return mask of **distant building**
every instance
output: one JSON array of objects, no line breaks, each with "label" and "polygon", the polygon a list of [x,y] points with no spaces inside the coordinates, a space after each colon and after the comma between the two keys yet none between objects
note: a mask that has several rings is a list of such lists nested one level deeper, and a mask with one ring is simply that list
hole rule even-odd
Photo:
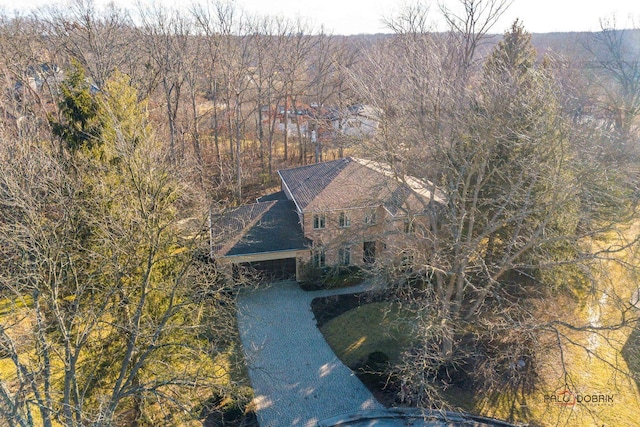
[{"label": "distant building", "polygon": [[377,132],[381,113],[373,107],[361,104],[349,106],[343,109],[335,107],[322,107],[315,104],[310,105],[298,104],[294,107],[290,106],[262,107],[262,126],[269,126],[275,118],[275,131],[283,135],[286,131],[288,136],[310,138],[314,131],[317,139],[327,141],[342,135],[355,138],[371,137]]},{"label": "distant building", "polygon": [[332,129],[336,135],[343,135],[356,138],[369,137],[373,136],[378,130],[381,113],[378,109],[367,105],[358,104],[347,107],[344,111],[336,110],[331,118]]}]

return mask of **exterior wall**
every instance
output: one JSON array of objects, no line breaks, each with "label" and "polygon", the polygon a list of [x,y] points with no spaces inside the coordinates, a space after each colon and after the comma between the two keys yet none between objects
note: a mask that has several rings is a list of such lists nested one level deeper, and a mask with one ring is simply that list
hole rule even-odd
[{"label": "exterior wall", "polygon": [[379,124],[378,120],[360,115],[355,115],[342,119],[338,119],[331,122],[335,133],[340,133],[347,136],[356,137],[365,137],[374,135],[378,128]]},{"label": "exterior wall", "polygon": [[[314,215],[323,213],[305,212],[303,216],[304,230],[305,237],[313,241],[314,246],[323,246],[325,250],[325,266],[340,265],[339,253],[341,248],[348,246],[351,248],[351,265],[365,265],[363,248],[364,242],[376,242],[375,249],[376,262],[387,263],[401,257],[404,250],[412,245],[422,229],[428,229],[428,217],[421,216],[414,219],[414,232],[405,233],[405,217],[394,218],[387,214],[385,208],[379,207],[374,210],[376,211],[376,225],[369,225],[365,223],[365,215],[373,209],[353,209],[341,211],[330,211],[324,212],[325,218],[325,229],[314,229]],[[351,223],[349,227],[340,227],[339,221],[341,212],[349,213]]]},{"label": "exterior wall", "polygon": [[[290,136],[298,137],[298,129],[297,120],[295,115],[291,115],[285,119],[283,115],[277,118],[276,129],[280,133],[284,134],[285,130],[285,121],[286,119],[286,131],[289,137]],[[300,122],[300,131],[303,136],[307,136],[309,126],[307,117],[303,118],[299,118]]]},{"label": "exterior wall", "polygon": [[399,260],[404,256],[407,249],[415,249],[424,244],[423,236],[430,227],[428,217],[424,216],[415,216],[412,221],[413,230],[409,232],[405,232],[405,217],[396,218],[387,222],[385,228],[385,242],[384,256],[388,261]]}]

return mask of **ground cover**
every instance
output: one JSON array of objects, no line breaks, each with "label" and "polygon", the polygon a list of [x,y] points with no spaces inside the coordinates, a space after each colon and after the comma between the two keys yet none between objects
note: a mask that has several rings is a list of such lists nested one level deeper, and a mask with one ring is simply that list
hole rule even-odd
[{"label": "ground cover", "polygon": [[[218,348],[211,350],[207,376],[216,378],[217,390],[199,391],[193,390],[192,395],[193,401],[203,401],[203,404],[194,406],[193,413],[184,417],[179,421],[174,417],[170,422],[162,406],[156,403],[149,403],[145,412],[145,419],[140,420],[140,425],[157,425],[176,422],[176,425],[190,425],[194,422],[209,427],[222,425],[231,426],[257,427],[257,419],[250,403],[253,397],[247,370],[238,336],[230,333],[222,342],[216,335],[215,324],[212,319],[211,328],[205,329],[200,339],[209,341]],[[27,366],[38,362],[39,358],[34,349],[33,323],[30,299],[0,298],[0,327],[4,327],[15,343],[19,346],[19,361]],[[19,386],[15,364],[9,356],[0,351],[0,384],[10,391]],[[200,365],[173,357],[171,369],[177,372],[190,369],[201,369]],[[62,381],[64,369],[62,361],[57,357],[52,359],[53,383],[58,383]],[[91,355],[81,356],[79,364],[99,365],[97,360],[90,360]],[[236,317],[230,314],[225,318],[232,330],[237,330]],[[43,424],[38,410],[32,407],[34,425]],[[108,326],[95,331],[96,334],[107,335]],[[127,408],[122,407],[122,415],[126,417]],[[235,310],[230,305],[227,311],[232,314]],[[0,412],[0,426],[5,421]],[[96,343],[104,337],[96,335]],[[184,393],[184,389],[174,392]]]},{"label": "ground cover", "polygon": [[[558,349],[551,352],[540,362],[541,382],[534,392],[527,394],[499,393],[481,394],[464,387],[453,386],[445,391],[444,396],[451,408],[512,421],[528,423],[533,426],[637,426],[640,398],[637,382],[640,377],[640,333],[634,322],[625,327],[594,332],[581,330],[560,329],[558,338],[563,344],[562,359]],[[392,376],[382,372],[398,361],[402,353],[411,348],[410,315],[398,303],[386,302],[380,298],[372,299],[362,294],[316,299],[312,306],[323,335],[338,357],[357,374],[384,405],[402,405],[399,388]],[[631,297],[636,282],[624,270],[609,261],[602,265],[603,272],[597,292],[566,315],[581,325],[599,325],[614,324],[621,319],[620,302]],[[373,381],[368,373],[372,367],[382,370]],[[560,313],[568,308],[548,306],[549,313]],[[386,363],[370,363],[371,355],[380,359],[380,353]],[[625,316],[632,319],[638,313],[626,312]],[[635,260],[635,254],[630,253],[627,260]]]}]

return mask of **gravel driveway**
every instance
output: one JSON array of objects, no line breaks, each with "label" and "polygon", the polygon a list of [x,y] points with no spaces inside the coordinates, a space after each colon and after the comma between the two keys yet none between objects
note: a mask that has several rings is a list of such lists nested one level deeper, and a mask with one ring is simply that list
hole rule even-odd
[{"label": "gravel driveway", "polygon": [[281,282],[241,294],[238,299],[238,320],[240,335],[249,370],[249,376],[254,390],[258,421],[262,427],[289,426],[313,426],[322,419],[359,410],[383,408],[353,373],[338,360],[317,328],[310,305],[314,298],[333,294],[358,292],[367,288],[362,286],[334,291],[303,292],[295,282]]}]

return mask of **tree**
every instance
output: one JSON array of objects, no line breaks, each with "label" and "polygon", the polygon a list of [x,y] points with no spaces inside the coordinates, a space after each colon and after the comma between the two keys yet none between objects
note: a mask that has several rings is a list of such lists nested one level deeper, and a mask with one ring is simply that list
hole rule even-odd
[{"label": "tree", "polygon": [[84,69],[77,61],[72,61],[71,69],[60,86],[61,98],[58,104],[60,119],[50,116],[49,121],[52,128],[52,133],[63,141],[69,150],[75,151],[86,147],[90,148],[99,141],[100,128],[98,124],[98,103],[94,95],[91,91],[91,86],[86,77]]},{"label": "tree", "polygon": [[97,87],[101,88],[113,71],[117,68],[123,69],[128,66],[130,72],[134,72],[136,68],[135,63],[139,58],[136,53],[136,44],[132,29],[133,25],[127,12],[119,9],[112,3],[101,10],[96,8],[95,3],[91,0],[73,0],[66,9],[50,9],[48,15],[42,13],[41,19],[47,23],[45,29],[51,43],[78,61],[93,79]]},{"label": "tree", "polygon": [[[442,192],[438,203],[433,190],[430,201],[423,208],[429,212],[429,227],[415,232],[415,246],[411,252],[412,266],[397,269],[398,292],[407,292],[407,303],[416,310],[416,345],[406,356],[406,362],[397,372],[422,405],[442,405],[441,384],[450,384],[465,378],[478,387],[507,390],[507,386],[521,387],[523,394],[533,389],[537,375],[535,361],[539,352],[548,351],[549,339],[557,320],[538,311],[540,302],[586,292],[593,283],[593,259],[615,254],[622,246],[594,247],[588,242],[613,230],[634,216],[634,200],[619,183],[607,192],[586,176],[600,170],[599,165],[574,162],[575,155],[553,77],[543,64],[538,64],[528,35],[517,21],[486,60],[481,74],[470,78],[471,88],[434,121],[434,110],[424,110],[414,116],[407,104],[415,98],[380,101],[395,106],[396,111],[409,112],[394,134],[421,135],[422,124],[417,120],[432,120],[441,127],[436,144],[432,137],[421,143],[416,137],[415,147],[381,142],[381,152],[400,177],[410,174],[437,184]],[[420,87],[411,79],[406,79],[402,94]],[[509,370],[514,363],[523,364],[527,369]],[[421,283],[407,291],[406,283]],[[609,327],[623,327],[624,322]]]},{"label": "tree", "polygon": [[140,14],[142,21],[141,35],[144,39],[144,46],[151,61],[156,74],[161,83],[163,101],[169,132],[169,160],[175,164],[184,158],[184,135],[180,133],[179,118],[180,105],[184,101],[182,92],[188,77],[193,77],[187,67],[193,64],[188,42],[193,33],[192,23],[176,10],[169,9],[160,5],[156,5],[150,10],[140,8]]},{"label": "tree", "polygon": [[629,155],[638,156],[637,148],[633,142],[638,136],[638,116],[640,116],[640,50],[638,46],[638,31],[618,29],[614,20],[601,20],[601,32],[594,35],[587,48],[590,52],[596,73],[596,84],[599,89],[600,111],[605,122],[610,124],[614,131],[615,143],[621,153],[619,157],[623,158]]},{"label": "tree", "polygon": [[2,380],[0,399],[3,416],[11,425],[32,425],[36,412],[44,425],[103,425],[152,423],[161,411],[167,411],[177,424],[182,413],[188,415],[216,386],[220,371],[213,368],[212,357],[228,339],[228,333],[209,332],[205,321],[215,323],[216,302],[202,298],[217,293],[212,269],[196,261],[200,235],[178,223],[178,204],[185,202],[186,190],[175,178],[176,174],[163,165],[161,152],[147,125],[146,112],[138,107],[136,93],[123,75],[107,82],[99,106],[100,117],[105,117],[99,136],[102,143],[72,151],[63,162],[39,143],[2,141],[0,154],[5,165],[0,173],[0,246],[2,253],[0,283],[6,307],[0,319],[0,348],[13,364],[14,376]]},{"label": "tree", "polygon": [[571,191],[558,192],[560,188],[571,189],[571,183],[561,170],[566,167],[563,149],[562,118],[553,97],[552,84],[541,71],[533,67],[534,56],[527,36],[516,23],[487,61],[479,93],[460,124],[463,133],[455,133],[449,145],[439,148],[444,167],[440,181],[446,195],[447,204],[438,221],[443,232],[434,230],[432,254],[433,283],[440,308],[438,318],[442,319],[443,336],[440,354],[445,360],[453,357],[454,332],[446,331],[448,323],[459,324],[458,320],[474,318],[495,285],[499,286],[504,276],[523,261],[523,255],[541,244],[543,232],[558,214],[573,203]]}]

